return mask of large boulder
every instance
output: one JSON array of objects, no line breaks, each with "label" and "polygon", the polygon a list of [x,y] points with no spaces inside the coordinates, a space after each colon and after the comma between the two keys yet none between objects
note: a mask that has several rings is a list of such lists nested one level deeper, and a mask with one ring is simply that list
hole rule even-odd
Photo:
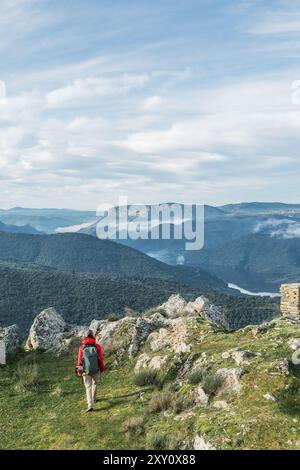
[{"label": "large boulder", "polygon": [[25,345],[25,350],[27,351],[36,350],[57,352],[64,348],[66,341],[66,337],[65,333],[67,329],[67,326],[63,318],[57,312],[54,308],[49,308],[42,311],[35,319],[30,329],[29,335]]},{"label": "large boulder", "polygon": [[209,401],[209,397],[208,396],[203,389],[201,385],[198,385],[194,392],[193,397],[195,404],[199,406],[206,407],[207,407]]},{"label": "large boulder", "polygon": [[193,317],[193,316],[197,317],[198,316],[221,325],[227,329],[228,326],[223,313],[220,308],[212,304],[206,297],[202,296],[198,297],[195,301],[187,303],[179,294],[170,296],[169,300],[157,308],[164,313],[167,317],[172,319],[185,316]]},{"label": "large boulder", "polygon": [[172,318],[176,318],[179,316],[183,315],[184,310],[187,304],[187,302],[178,294],[174,294],[163,304],[158,308],[163,311],[166,315],[167,317]]},{"label": "large boulder", "polygon": [[139,356],[139,357],[135,366],[135,372],[138,372],[143,369],[158,370],[160,370],[168,361],[168,356],[160,355],[156,355],[152,357],[145,353],[144,353]]},{"label": "large boulder", "polygon": [[154,332],[149,335],[148,340],[150,348],[153,352],[157,352],[163,350],[169,350],[175,353],[182,353],[191,352],[191,346],[188,342],[190,331],[196,324],[194,323],[195,319],[190,319],[182,317],[176,319],[170,320],[168,327],[161,328]]},{"label": "large boulder", "polygon": [[149,318],[141,317],[137,319],[133,333],[133,334],[129,348],[129,356],[133,357],[137,355],[139,351],[141,344],[148,338],[149,334],[155,330],[160,328],[168,323],[160,313],[156,313]]},{"label": "large boulder", "polygon": [[128,348],[134,333],[137,320],[136,318],[129,317],[125,317],[121,319],[116,321],[105,320],[101,321],[93,320],[90,325],[90,328],[93,332],[96,338],[96,341],[101,344],[112,343],[112,342],[117,343]]},{"label": "large boulder", "polygon": [[239,380],[243,373],[243,369],[239,368],[223,368],[217,370],[216,374],[219,379],[221,384],[218,390],[218,395],[230,395],[239,393],[241,389],[241,385]]},{"label": "large boulder", "polygon": [[3,342],[5,355],[7,356],[15,354],[18,350],[20,346],[19,329],[18,325],[14,325],[4,328],[0,328],[0,342]]}]

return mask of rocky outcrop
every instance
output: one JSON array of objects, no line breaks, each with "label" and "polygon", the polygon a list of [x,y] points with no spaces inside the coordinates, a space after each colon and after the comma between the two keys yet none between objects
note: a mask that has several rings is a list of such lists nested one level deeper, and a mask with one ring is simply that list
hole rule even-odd
[{"label": "rocky outcrop", "polygon": [[168,301],[161,305],[158,309],[164,313],[167,317],[172,319],[184,316],[199,316],[209,320],[226,327],[226,321],[224,320],[224,316],[221,310],[216,306],[211,304],[207,298],[203,296],[198,297],[194,302],[187,302],[178,294],[171,296]]},{"label": "rocky outcrop", "polygon": [[136,318],[126,317],[116,321],[105,320],[101,321],[93,320],[90,325],[90,328],[93,332],[96,338],[97,342],[102,344],[114,342],[122,343],[125,346],[129,347],[131,340],[133,336],[135,327],[137,320]]},{"label": "rocky outcrop", "polygon": [[169,319],[170,318],[177,318],[177,317],[182,315],[186,306],[187,306],[187,302],[178,294],[175,294],[170,297],[167,302],[166,302],[159,307],[159,310],[163,311]]},{"label": "rocky outcrop", "polygon": [[207,396],[201,385],[199,385],[195,390],[193,396],[194,403],[199,406],[205,407],[208,405],[209,399],[208,394]]},{"label": "rocky outcrop", "polygon": [[160,328],[168,323],[160,313],[156,313],[149,318],[141,317],[137,319],[133,333],[129,350],[129,354],[132,358],[138,354],[141,345],[148,337],[150,333],[159,328]]},{"label": "rocky outcrop", "polygon": [[3,342],[4,346],[5,354],[7,356],[15,354],[18,350],[20,346],[19,328],[17,325],[13,325],[5,328],[0,328],[0,341]]},{"label": "rocky outcrop", "polygon": [[163,350],[169,350],[175,353],[185,353],[191,351],[191,346],[188,342],[189,337],[190,329],[196,326],[194,319],[188,319],[183,317],[171,320],[170,320],[168,328],[161,328],[157,331],[154,332],[149,335],[148,340],[150,348],[153,352],[157,352]]},{"label": "rocky outcrop", "polygon": [[212,406],[213,406],[213,408],[220,410],[229,410],[230,408],[227,402],[222,400],[218,400],[214,402]]},{"label": "rocky outcrop", "polygon": [[54,308],[49,308],[42,311],[35,319],[30,329],[29,335],[25,345],[25,350],[28,351],[32,350],[49,351],[58,351],[62,349],[64,342],[64,333],[67,328],[67,326],[63,318],[58,314]]},{"label": "rocky outcrop", "polygon": [[241,389],[241,385],[239,380],[243,373],[243,369],[239,368],[223,368],[217,370],[216,374],[220,381],[220,386],[218,390],[218,395],[230,395],[239,393]]},{"label": "rocky outcrop", "polygon": [[152,357],[145,353],[144,353],[139,356],[139,357],[137,362],[135,366],[135,372],[137,372],[143,369],[159,370],[160,369],[168,362],[168,356],[156,355]]},{"label": "rocky outcrop", "polygon": [[110,348],[114,346],[119,350],[121,357],[124,353],[128,353],[130,357],[136,357],[145,341],[149,341],[150,349],[155,352],[166,349],[177,354],[191,352],[189,341],[190,330],[196,325],[196,316],[211,317],[216,308],[211,305],[205,297],[199,297],[193,302],[187,302],[179,295],[173,295],[151,315],[138,317],[125,317],[117,321],[101,320],[93,320],[89,326],[68,325],[54,308],[49,308],[43,311],[35,318],[25,345],[25,350],[58,351],[65,350],[73,337],[83,338],[89,329],[93,331],[97,341],[106,347]]},{"label": "rocky outcrop", "polygon": [[249,359],[251,359],[257,356],[257,353],[254,353],[250,351],[246,351],[242,350],[239,348],[234,348],[232,349],[227,351],[222,354],[222,359],[227,359],[231,358],[235,361],[237,365],[245,364],[249,364]]}]

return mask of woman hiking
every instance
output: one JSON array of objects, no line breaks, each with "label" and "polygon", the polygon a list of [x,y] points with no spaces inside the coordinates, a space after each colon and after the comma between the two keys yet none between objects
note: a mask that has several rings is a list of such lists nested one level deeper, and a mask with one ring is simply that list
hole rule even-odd
[{"label": "woman hiking", "polygon": [[79,348],[77,367],[76,369],[77,375],[82,376],[86,391],[87,403],[87,412],[93,412],[93,406],[97,401],[96,395],[97,391],[97,385],[100,375],[105,369],[101,345],[96,342],[93,332],[89,330],[86,338],[83,339],[82,344]]}]

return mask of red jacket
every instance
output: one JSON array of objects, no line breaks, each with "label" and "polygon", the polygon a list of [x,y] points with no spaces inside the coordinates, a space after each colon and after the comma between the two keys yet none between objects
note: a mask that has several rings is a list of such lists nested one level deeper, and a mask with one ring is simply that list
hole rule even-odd
[{"label": "red jacket", "polygon": [[97,351],[98,351],[99,363],[99,367],[101,372],[104,372],[105,368],[103,358],[102,349],[100,345],[101,344],[96,343],[95,339],[91,338],[87,338],[83,339],[82,344],[79,348],[77,365],[82,367],[83,350],[84,346],[87,345],[96,345]]}]

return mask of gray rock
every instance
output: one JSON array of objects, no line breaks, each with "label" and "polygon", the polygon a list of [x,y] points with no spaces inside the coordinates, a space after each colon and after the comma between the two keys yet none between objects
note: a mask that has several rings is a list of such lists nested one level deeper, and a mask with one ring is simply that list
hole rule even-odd
[{"label": "gray rock", "polygon": [[195,450],[216,450],[216,448],[209,442],[204,439],[204,436],[200,435],[200,436],[197,434],[194,439],[193,448]]},{"label": "gray rock", "polygon": [[214,402],[212,406],[213,406],[213,408],[221,410],[229,410],[230,407],[229,406],[227,402],[222,400],[218,400]]},{"label": "gray rock", "polygon": [[[106,320],[98,322],[98,326],[95,334],[97,342],[102,343],[106,343],[117,342],[121,345],[122,344],[126,347],[128,347],[130,343],[134,333],[134,329],[138,318],[125,317],[117,321],[110,321]],[[93,328],[95,328],[95,320],[91,323],[90,327],[94,332]]]},{"label": "gray rock", "polygon": [[147,339],[150,333],[168,323],[160,313],[156,313],[149,318],[141,317],[137,319],[131,342],[129,349],[129,356],[134,357],[138,354],[141,344]]},{"label": "gray rock", "polygon": [[90,325],[89,328],[93,333],[96,337],[100,329],[102,324],[106,322],[103,320],[101,321],[97,320],[93,320]]},{"label": "gray rock", "polygon": [[148,338],[150,348],[153,352],[157,352],[163,350],[169,350],[175,353],[180,353],[191,352],[191,345],[187,343],[189,336],[189,331],[195,324],[196,320],[183,317],[180,318],[172,319],[169,323],[167,328],[165,327],[151,333]]},{"label": "gray rock", "polygon": [[168,356],[166,356],[156,355],[151,358],[149,355],[144,353],[140,355],[136,364],[135,368],[135,372],[137,372],[143,369],[158,370],[160,370],[168,361]]},{"label": "gray rock", "polygon": [[182,315],[185,308],[187,304],[185,300],[178,294],[175,294],[170,297],[167,302],[166,302],[159,307],[159,309],[163,310],[169,318],[177,318],[177,317]]},{"label": "gray rock", "polygon": [[193,399],[196,405],[204,407],[207,407],[209,401],[209,397],[206,394],[201,385],[199,385],[195,390],[193,394]]},{"label": "gray rock", "polygon": [[239,368],[223,368],[217,370],[216,374],[220,379],[221,383],[220,387],[218,391],[218,395],[230,395],[239,393],[241,389],[241,385],[239,381],[240,378],[243,373],[243,369]]},{"label": "gray rock", "polygon": [[276,399],[273,394],[269,393],[266,393],[264,396],[265,399],[269,401],[276,401]]},{"label": "gray rock", "polygon": [[0,340],[2,343],[3,341],[5,354],[6,356],[13,355],[17,352],[20,346],[19,329],[18,325],[13,325],[8,327],[2,328],[0,328]]},{"label": "gray rock", "polygon": [[288,345],[291,349],[295,351],[296,350],[300,348],[300,339],[298,338],[293,338],[288,341]]},{"label": "gray rock", "polygon": [[225,359],[231,358],[235,361],[237,365],[240,365],[248,362],[248,360],[258,355],[249,351],[244,351],[239,348],[235,348],[225,352],[222,354],[222,358]]},{"label": "gray rock", "polygon": [[287,358],[285,358],[283,359],[278,361],[276,365],[277,365],[278,368],[283,375],[289,375],[289,362]]},{"label": "gray rock", "polygon": [[58,314],[54,308],[49,308],[42,311],[35,319],[30,329],[29,335],[24,349],[27,351],[33,350],[50,351],[58,352],[66,346],[65,338],[65,331],[67,326],[63,318]]}]

